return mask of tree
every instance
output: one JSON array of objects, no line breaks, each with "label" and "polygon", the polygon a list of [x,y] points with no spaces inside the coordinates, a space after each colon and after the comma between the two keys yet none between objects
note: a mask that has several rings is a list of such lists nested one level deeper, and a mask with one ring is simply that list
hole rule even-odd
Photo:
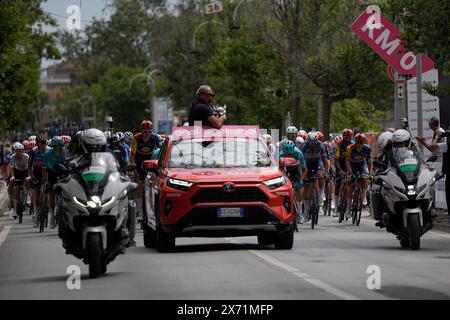
[{"label": "tree", "polygon": [[40,7],[42,0],[2,0],[0,4],[0,119],[0,131],[6,130],[22,126],[26,120],[30,120],[28,111],[36,104],[39,94],[40,61],[42,57],[56,58],[60,55],[55,47],[56,33],[47,33],[42,30],[44,25],[55,25],[55,21],[42,11]]}]

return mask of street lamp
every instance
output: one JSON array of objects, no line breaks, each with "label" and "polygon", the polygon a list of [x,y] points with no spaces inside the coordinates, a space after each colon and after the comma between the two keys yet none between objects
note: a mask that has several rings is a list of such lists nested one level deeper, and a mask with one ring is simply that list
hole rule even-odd
[{"label": "street lamp", "polygon": [[224,25],[220,22],[212,20],[208,21],[205,21],[199,24],[196,28],[193,35],[192,43],[193,49],[191,52],[193,54],[198,54],[198,51],[196,51],[196,35],[200,28],[205,25],[210,23],[214,23],[219,24],[223,26]]}]

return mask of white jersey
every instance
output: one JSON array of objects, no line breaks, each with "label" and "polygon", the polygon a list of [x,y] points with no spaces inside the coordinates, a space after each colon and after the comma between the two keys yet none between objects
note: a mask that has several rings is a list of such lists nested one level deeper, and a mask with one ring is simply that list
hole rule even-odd
[{"label": "white jersey", "polygon": [[20,171],[24,171],[28,170],[29,160],[29,156],[27,153],[23,153],[23,156],[21,160],[19,157],[15,152],[11,157],[11,160],[9,164],[10,168],[12,168]]}]

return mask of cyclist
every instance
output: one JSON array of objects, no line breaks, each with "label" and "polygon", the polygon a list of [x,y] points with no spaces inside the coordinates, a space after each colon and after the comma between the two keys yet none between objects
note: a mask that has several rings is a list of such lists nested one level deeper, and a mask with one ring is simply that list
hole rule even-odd
[{"label": "cyclist", "polygon": [[[292,141],[288,140],[283,145],[282,149],[280,153],[280,159],[283,157],[287,157],[294,158],[297,162],[297,167],[292,169],[286,168],[289,174],[289,176],[295,190],[295,194],[296,198],[297,206],[300,215],[302,209],[303,191],[303,182],[308,172],[304,157],[302,151],[295,147],[295,145]],[[302,215],[299,222],[303,223]]]},{"label": "cyclist", "polygon": [[[18,180],[19,181],[23,181],[23,182],[27,189],[29,187],[28,176],[28,167],[29,155],[25,151],[24,145],[17,141],[14,145],[14,154],[12,154],[11,159],[9,163],[9,175],[10,181]],[[23,200],[19,198],[19,185],[13,185],[11,190],[13,195],[13,207],[14,211],[13,216],[15,220],[17,217],[18,202]],[[21,221],[18,222],[21,223]]]},{"label": "cyclist", "polygon": [[304,143],[304,139],[302,137],[298,136],[296,139],[295,145],[300,151]]},{"label": "cyclist", "polygon": [[131,144],[134,136],[132,132],[128,131],[124,133],[124,145],[127,150],[129,160],[131,157]]},{"label": "cyclist", "polygon": [[385,164],[389,167],[393,165],[393,161],[392,144],[393,133],[389,131],[386,131],[379,136],[377,140],[377,144],[378,154],[377,160]]},{"label": "cyclist", "polygon": [[53,186],[57,183],[58,177],[56,170],[56,166],[59,164],[64,163],[65,159],[64,146],[64,140],[60,136],[56,136],[52,138],[51,143],[52,147],[45,152],[43,162],[44,162],[43,169],[44,185],[44,189],[49,191],[49,196],[48,200],[51,217],[51,229],[55,228],[55,194],[53,190]]},{"label": "cyclist", "polygon": [[295,144],[298,133],[298,129],[294,126],[289,126],[286,130],[286,138],[291,141]]},{"label": "cyclist", "polygon": [[[350,129],[343,129],[342,134],[342,140],[337,141],[335,147],[334,160],[336,171],[335,192],[335,199],[339,197],[340,189],[342,185],[342,180],[347,170],[346,160],[347,154],[347,147],[355,142],[352,139],[353,131]],[[332,215],[335,216],[335,214]]]},{"label": "cyclist", "polygon": [[[323,207],[324,185],[325,187],[324,178],[325,174],[327,174],[329,169],[328,167],[327,154],[324,144],[319,140],[319,136],[318,132],[311,131],[308,134],[306,143],[303,146],[302,151],[305,157],[307,167],[308,171],[308,177],[311,177],[313,173],[318,178],[323,178],[319,180],[319,211],[323,213]],[[305,194],[305,216],[306,220],[308,217],[310,206],[310,201],[312,189],[312,182],[306,187]]]},{"label": "cyclist", "polygon": [[[355,175],[359,173],[362,178],[362,190],[363,206],[367,206],[367,200],[366,195],[368,187],[368,176],[372,169],[372,164],[370,155],[371,153],[371,149],[366,143],[365,145],[366,139],[365,134],[359,133],[355,135],[355,143],[348,146],[347,149],[347,156],[346,161],[347,171],[351,176],[351,180],[355,180]],[[351,217],[351,204],[354,187],[351,183],[347,195],[347,209],[346,213],[347,217]]]},{"label": "cyclist", "polygon": [[[151,120],[143,120],[140,125],[141,132],[136,134],[133,139],[131,146],[131,164],[136,164],[136,173],[138,177],[138,189],[136,195],[136,199],[138,218],[139,222],[142,218],[142,200],[143,184],[147,175],[145,171],[141,169],[142,163],[146,160],[151,160],[152,155],[155,150],[160,148],[160,141],[157,135],[153,131],[153,126]],[[135,245],[134,240],[129,244]]]},{"label": "cyclist", "polygon": [[124,134],[122,132],[118,132],[114,134],[113,135],[111,139],[111,143],[107,145],[107,149],[111,151],[115,156],[119,163],[121,168],[129,164],[129,160],[127,148],[125,143],[123,143],[124,138]]},{"label": "cyclist", "polygon": [[[41,134],[36,138],[37,146],[29,151],[29,174],[32,180],[32,198],[33,204],[35,209],[38,209],[40,206],[39,200],[42,192],[43,182],[43,165],[44,155],[50,148],[46,144],[46,135]],[[34,218],[34,227],[38,227],[38,221],[35,214]]]}]

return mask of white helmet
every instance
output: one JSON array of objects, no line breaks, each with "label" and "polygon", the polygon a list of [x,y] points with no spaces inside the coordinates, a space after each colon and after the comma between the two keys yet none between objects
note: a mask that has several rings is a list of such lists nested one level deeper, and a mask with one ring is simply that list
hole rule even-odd
[{"label": "white helmet", "polygon": [[298,145],[302,145],[304,143],[304,139],[301,137],[297,137],[296,140],[296,144]]},{"label": "white helmet", "polygon": [[93,128],[86,130],[86,131],[82,136],[82,144],[83,152],[86,154],[90,154],[93,152],[97,152],[104,151],[107,142],[105,134],[100,130],[98,129]]},{"label": "white helmet", "polygon": [[15,142],[13,146],[15,152],[21,150],[23,151],[25,149],[23,144],[19,142]]},{"label": "white helmet", "polygon": [[296,134],[298,133],[298,129],[294,126],[289,126],[288,128],[287,126],[286,133],[287,134]]},{"label": "white helmet", "polygon": [[309,142],[317,142],[318,140],[318,133],[313,131],[310,131],[307,136],[308,143]]},{"label": "white helmet", "polygon": [[382,151],[387,146],[390,144],[392,144],[393,133],[389,131],[386,131],[379,136],[377,140],[377,145],[378,151]]},{"label": "white helmet", "polygon": [[35,141],[36,139],[36,135],[31,135],[33,136],[30,136],[28,140],[31,141]]},{"label": "white helmet", "polygon": [[405,143],[404,147],[409,147],[410,145],[411,140],[411,136],[409,132],[407,130],[403,129],[399,129],[394,132],[392,137],[392,141],[394,145],[400,143]]},{"label": "white helmet", "polygon": [[271,141],[272,141],[272,138],[270,134],[264,134],[262,137],[264,141],[264,142]]}]

